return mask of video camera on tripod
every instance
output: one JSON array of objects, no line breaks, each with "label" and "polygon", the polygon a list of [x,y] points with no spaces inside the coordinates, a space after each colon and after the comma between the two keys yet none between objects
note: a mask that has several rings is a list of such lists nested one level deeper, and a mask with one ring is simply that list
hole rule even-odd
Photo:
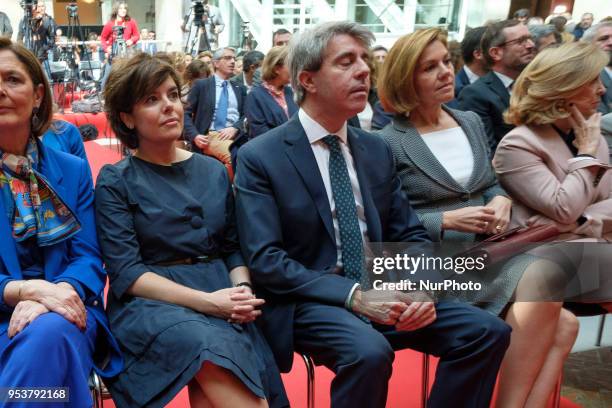
[{"label": "video camera on tripod", "polygon": [[66,10],[69,18],[76,18],[78,15],[78,6],[76,2],[72,2],[68,5],[66,6]]},{"label": "video camera on tripod", "polygon": [[197,27],[204,25],[209,22],[211,26],[209,30],[214,31],[214,22],[210,18],[210,11],[207,0],[192,0],[193,20],[193,25]]},{"label": "video camera on tripod", "polygon": [[25,10],[24,11],[32,13],[36,7],[38,2],[37,0],[21,0],[20,3],[21,8]]}]

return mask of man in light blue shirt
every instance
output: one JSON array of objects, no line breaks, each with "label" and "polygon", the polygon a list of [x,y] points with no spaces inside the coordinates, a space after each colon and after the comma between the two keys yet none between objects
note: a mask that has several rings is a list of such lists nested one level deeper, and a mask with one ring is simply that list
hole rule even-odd
[{"label": "man in light blue shirt", "polygon": [[214,75],[208,78],[196,81],[193,86],[188,96],[188,103],[185,109],[185,138],[192,143],[194,151],[207,154],[220,159],[231,170],[230,155],[229,150],[234,151],[247,140],[243,130],[244,121],[244,103],[247,91],[244,85],[230,82],[235,63],[235,50],[231,48],[223,48],[216,51],[213,55]]}]

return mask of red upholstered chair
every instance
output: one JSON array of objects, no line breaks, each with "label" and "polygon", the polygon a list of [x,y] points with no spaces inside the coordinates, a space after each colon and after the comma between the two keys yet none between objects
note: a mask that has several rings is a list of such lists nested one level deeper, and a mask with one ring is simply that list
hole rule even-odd
[{"label": "red upholstered chair", "polygon": [[101,112],[102,113],[67,113],[54,115],[54,118],[64,120],[73,124],[77,127],[86,124],[92,124],[98,129],[99,137],[102,138],[108,138],[115,137],[108,121],[105,113]]}]

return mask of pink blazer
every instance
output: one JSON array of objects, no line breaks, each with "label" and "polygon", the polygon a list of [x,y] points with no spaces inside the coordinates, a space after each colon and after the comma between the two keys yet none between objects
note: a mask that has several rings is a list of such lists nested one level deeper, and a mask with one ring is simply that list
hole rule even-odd
[{"label": "pink blazer", "polygon": [[519,126],[508,133],[498,145],[493,162],[500,184],[514,200],[511,225],[525,225],[529,218],[535,215],[540,215],[561,224],[573,224],[583,215],[588,221],[562,236],[561,240],[569,240],[591,238],[612,242],[612,172],[610,164],[608,145],[602,135],[595,159],[587,158],[575,159],[565,143],[550,125],[540,126]]}]

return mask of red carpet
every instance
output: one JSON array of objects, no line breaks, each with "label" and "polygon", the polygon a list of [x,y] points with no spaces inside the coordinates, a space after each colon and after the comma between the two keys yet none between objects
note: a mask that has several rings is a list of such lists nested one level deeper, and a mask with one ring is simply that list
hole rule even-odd
[{"label": "red carpet", "polygon": [[[421,354],[408,350],[397,352],[393,368],[393,375],[390,381],[387,408],[420,408],[421,394],[421,369],[422,359]],[[292,407],[297,408],[306,408],[306,371],[305,366],[300,356],[296,355],[292,372],[283,375],[283,379]],[[85,146],[95,182],[99,171],[104,164],[117,162],[122,158],[116,148],[103,147],[94,142],[86,142]],[[324,367],[317,367],[315,374],[315,404],[317,408],[324,408],[329,407],[330,403],[329,391],[333,373]],[[185,388],[167,407],[172,408],[189,408],[188,396]],[[562,398],[561,408],[579,408],[581,407]],[[435,364],[432,360],[430,377],[433,381]],[[103,406],[114,408],[114,404],[109,401]],[[453,402],[449,400],[449,407],[453,406]]]},{"label": "red carpet", "polygon": [[[420,408],[421,370],[421,354],[407,350],[397,353],[393,368],[393,375],[390,381],[387,408]],[[306,408],[306,372],[305,367],[300,356],[296,355],[292,372],[283,375],[283,379],[292,408]],[[327,408],[330,404],[329,391],[333,373],[323,367],[317,367],[315,375],[315,407],[320,408]],[[172,408],[189,408],[188,396],[185,388],[167,407]],[[560,408],[580,408],[580,406],[562,398]],[[114,404],[107,402],[104,406],[109,406],[114,408]],[[434,368],[432,363],[432,372],[430,377],[433,381]],[[451,400],[448,407],[454,406]]]}]

